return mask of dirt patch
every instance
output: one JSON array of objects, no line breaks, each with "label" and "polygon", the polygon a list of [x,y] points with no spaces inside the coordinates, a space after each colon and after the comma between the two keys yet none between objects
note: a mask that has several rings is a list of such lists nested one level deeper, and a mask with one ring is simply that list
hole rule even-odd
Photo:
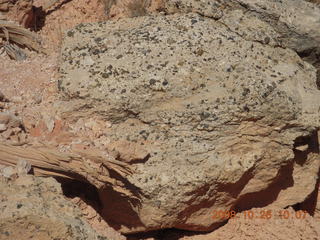
[{"label": "dirt patch", "polygon": [[[255,240],[260,239],[285,240],[290,239],[294,240],[303,239],[318,239],[320,236],[320,230],[319,219],[315,219],[306,213],[304,212],[297,212],[290,208],[288,209],[253,209],[237,214],[239,218],[230,219],[227,224],[213,232],[208,234],[196,236],[179,238],[182,240],[209,240],[213,239],[218,240],[232,239]],[[261,218],[266,215],[261,214],[269,212],[268,218]]]}]

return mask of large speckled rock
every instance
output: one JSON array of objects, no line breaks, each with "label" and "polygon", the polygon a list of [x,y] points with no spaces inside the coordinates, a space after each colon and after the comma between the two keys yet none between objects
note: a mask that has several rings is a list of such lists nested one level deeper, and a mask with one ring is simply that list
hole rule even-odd
[{"label": "large speckled rock", "polygon": [[165,10],[169,13],[178,12],[196,12],[200,14],[211,18],[218,19],[239,34],[252,40],[264,41],[254,34],[264,35],[269,38],[268,42],[273,39],[280,45],[292,48],[300,52],[308,49],[319,48],[320,38],[320,8],[313,4],[303,1],[281,0],[283,1],[273,0],[266,1],[264,0],[222,0],[218,1],[204,0],[199,1],[189,0],[167,0],[164,5]]},{"label": "large speckled rock", "polygon": [[128,159],[128,153],[125,161],[135,163],[137,172],[129,178],[127,186],[139,195],[139,201],[131,201],[109,189],[100,190],[100,197],[105,207],[103,214],[106,219],[122,232],[128,233],[165,228],[176,228],[201,231],[212,229],[221,223],[221,219],[212,218],[212,211],[234,209],[239,210],[270,205],[284,207],[305,201],[315,188],[320,164],[317,133],[320,117],[320,92],[316,86],[316,71],[311,65],[303,61],[294,51],[245,38],[233,32],[231,27],[214,20],[194,14],[154,16],[127,19],[111,22],[80,25],[66,33],[61,56],[59,88],[66,102],[61,105],[61,110],[74,117],[101,116],[112,123],[107,133],[114,151],[119,144],[120,159],[124,144],[138,152],[147,152]]},{"label": "large speckled rock", "polygon": [[218,1],[206,0],[197,1],[191,0],[168,0],[164,2],[163,8],[167,13],[186,12],[195,12],[207,17],[213,18],[224,24],[234,32],[246,39],[276,46],[288,47],[296,51],[307,61],[312,64],[318,69],[317,76],[317,85],[320,90],[320,9],[318,5],[305,1],[281,0],[283,1],[273,0],[222,0]]},{"label": "large speckled rock", "polygon": [[107,238],[99,235],[82,219],[80,210],[63,196],[60,184],[52,178],[43,178],[27,175],[19,178],[13,181],[8,181],[0,177],[0,240],[13,240],[17,239],[26,240],[34,239],[49,240],[63,239],[68,240],[73,240],[77,239],[82,240],[88,239],[97,240],[107,240]]}]

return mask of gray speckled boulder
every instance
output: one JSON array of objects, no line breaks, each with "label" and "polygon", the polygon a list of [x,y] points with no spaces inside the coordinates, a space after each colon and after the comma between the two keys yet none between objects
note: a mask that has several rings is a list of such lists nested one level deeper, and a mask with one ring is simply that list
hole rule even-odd
[{"label": "gray speckled boulder", "polygon": [[294,50],[307,61],[312,64],[318,69],[317,76],[317,85],[320,90],[320,9],[318,5],[305,1],[284,0],[280,1],[276,0],[221,0],[217,1],[207,0],[196,1],[192,0],[166,0],[163,8],[168,13],[185,12],[195,12],[207,17],[213,18],[226,25],[231,30],[244,38],[252,41],[256,41],[274,46],[288,47]]},{"label": "gray speckled boulder", "polygon": [[211,18],[218,19],[240,35],[251,40],[265,41],[259,38],[262,36],[270,38],[266,41],[276,40],[277,44],[295,49],[296,51],[301,52],[308,49],[319,48],[320,40],[320,8],[313,4],[305,1],[284,0],[280,1],[276,0],[222,0],[218,1],[204,0],[199,1],[189,0],[169,0],[165,2],[165,9],[168,13],[179,12],[195,12]]},{"label": "gray speckled boulder", "polygon": [[68,104],[63,105],[62,110],[77,116],[100,115],[112,123],[107,135],[114,146],[127,142],[148,153],[145,158],[132,159],[138,171],[127,180],[140,195],[140,201],[133,202],[108,189],[100,190],[100,196],[105,208],[102,214],[115,227],[126,233],[173,227],[183,229],[202,231],[212,229],[224,220],[213,217],[213,210],[239,210],[270,205],[284,207],[305,201],[314,190],[320,165],[317,132],[319,125],[320,92],[316,86],[316,71],[311,65],[301,60],[297,54],[290,50],[247,39],[232,31],[230,26],[196,14],[144,17],[110,22],[81,25],[67,32],[62,48],[59,87]]}]

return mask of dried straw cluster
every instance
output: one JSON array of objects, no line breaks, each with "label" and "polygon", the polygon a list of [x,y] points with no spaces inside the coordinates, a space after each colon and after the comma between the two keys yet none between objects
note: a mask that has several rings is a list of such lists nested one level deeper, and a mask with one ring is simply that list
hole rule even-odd
[{"label": "dried straw cluster", "polygon": [[40,40],[37,35],[26,29],[14,23],[4,20],[0,20],[0,47],[12,58],[16,60],[25,60],[26,56],[25,52],[20,47],[26,47],[35,51],[45,53],[44,49],[41,46]]}]

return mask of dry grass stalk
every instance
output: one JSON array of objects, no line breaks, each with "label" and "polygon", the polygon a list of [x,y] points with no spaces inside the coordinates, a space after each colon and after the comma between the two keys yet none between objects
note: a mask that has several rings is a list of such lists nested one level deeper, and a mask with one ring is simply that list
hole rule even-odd
[{"label": "dry grass stalk", "polygon": [[132,174],[133,170],[131,166],[127,164],[114,159],[108,158],[92,153],[85,152],[69,153],[62,153],[54,149],[46,147],[30,147],[26,148],[19,146],[15,146],[0,144],[0,164],[7,166],[14,166],[22,159],[28,161],[32,166],[34,174],[39,176],[63,177],[82,181],[89,182],[98,189],[103,188],[106,184],[112,187],[116,191],[121,193],[132,199],[138,199],[125,185],[127,176]]},{"label": "dry grass stalk", "polygon": [[116,0],[103,0],[105,8],[105,13],[107,17],[110,17],[110,11],[113,5],[116,4]]},{"label": "dry grass stalk", "polygon": [[14,23],[4,20],[0,20],[0,39],[2,39],[2,45],[5,49],[9,56],[15,59],[20,60],[25,59],[25,54],[19,46],[27,47],[27,48],[35,50],[35,51],[45,53],[45,51],[42,47],[38,36],[30,31]]}]

